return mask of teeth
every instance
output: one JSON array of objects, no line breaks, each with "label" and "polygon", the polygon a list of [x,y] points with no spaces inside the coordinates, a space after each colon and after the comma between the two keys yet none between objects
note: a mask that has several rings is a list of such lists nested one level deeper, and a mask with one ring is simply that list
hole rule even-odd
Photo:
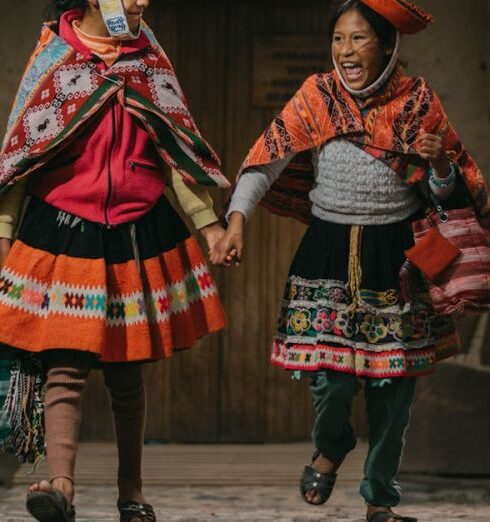
[{"label": "teeth", "polygon": [[346,62],[341,64],[344,71],[344,76],[347,81],[354,82],[358,81],[362,76],[362,71],[363,71],[362,67],[358,64],[350,62]]}]

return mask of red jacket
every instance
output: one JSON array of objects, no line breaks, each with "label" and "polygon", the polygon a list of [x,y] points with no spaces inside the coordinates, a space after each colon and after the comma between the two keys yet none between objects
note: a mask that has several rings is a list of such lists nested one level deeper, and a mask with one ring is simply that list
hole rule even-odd
[{"label": "red jacket", "polygon": [[[141,123],[127,112],[124,106],[115,98],[101,111],[100,116],[68,147],[53,160],[40,175],[31,178],[29,184],[29,193],[62,210],[91,221],[113,225],[135,220],[142,216],[156,203],[164,189],[163,166],[149,135]],[[78,39],[72,28],[72,21],[77,15],[72,10],[61,17],[59,36],[87,58],[95,61],[98,69],[102,74],[107,66]],[[124,42],[121,51],[124,55],[145,52],[151,43],[142,32],[137,40]]]}]

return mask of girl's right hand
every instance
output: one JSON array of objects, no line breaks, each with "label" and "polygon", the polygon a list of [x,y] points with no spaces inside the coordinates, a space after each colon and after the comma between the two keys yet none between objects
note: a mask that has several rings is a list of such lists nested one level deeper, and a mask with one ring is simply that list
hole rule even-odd
[{"label": "girl's right hand", "polygon": [[228,228],[223,238],[218,242],[210,253],[210,260],[215,265],[230,266],[234,259],[237,266],[242,262],[244,244],[244,233],[245,217],[239,212],[233,212],[231,215]]},{"label": "girl's right hand", "polygon": [[6,259],[11,247],[11,240],[6,238],[0,238],[0,267],[1,269],[4,265]]}]

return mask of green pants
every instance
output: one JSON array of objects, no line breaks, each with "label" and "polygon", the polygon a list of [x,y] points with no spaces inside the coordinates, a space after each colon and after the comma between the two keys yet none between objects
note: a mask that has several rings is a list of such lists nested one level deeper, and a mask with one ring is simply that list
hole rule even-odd
[{"label": "green pants", "polygon": [[[403,449],[405,432],[409,422],[410,408],[413,401],[415,386],[415,378],[397,378],[380,387],[376,387],[367,379],[365,390],[369,428],[369,451],[365,462],[364,475],[360,488],[360,493],[368,504],[389,507],[397,505],[400,500],[400,495],[395,479],[399,466]],[[356,436],[350,424],[350,416],[352,401],[360,385],[356,376],[334,371],[327,371],[312,372],[310,385],[317,414],[312,436],[315,446],[325,457],[334,462],[339,462],[356,446]]]}]

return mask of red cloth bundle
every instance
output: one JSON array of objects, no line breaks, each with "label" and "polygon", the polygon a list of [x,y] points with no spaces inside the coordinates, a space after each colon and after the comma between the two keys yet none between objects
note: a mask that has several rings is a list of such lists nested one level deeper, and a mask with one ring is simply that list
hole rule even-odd
[{"label": "red cloth bundle", "polygon": [[455,246],[441,234],[438,228],[434,227],[429,230],[415,246],[409,249],[404,252],[407,259],[427,276],[428,279],[432,281],[441,273],[461,254],[461,250]]},{"label": "red cloth bundle", "polygon": [[455,313],[470,315],[488,312],[490,308],[490,229],[488,219],[477,218],[472,208],[463,208],[444,211],[444,219],[435,211],[423,219],[413,222],[412,227],[416,246],[405,253],[411,262],[427,275],[432,306],[436,314],[449,315]]}]

